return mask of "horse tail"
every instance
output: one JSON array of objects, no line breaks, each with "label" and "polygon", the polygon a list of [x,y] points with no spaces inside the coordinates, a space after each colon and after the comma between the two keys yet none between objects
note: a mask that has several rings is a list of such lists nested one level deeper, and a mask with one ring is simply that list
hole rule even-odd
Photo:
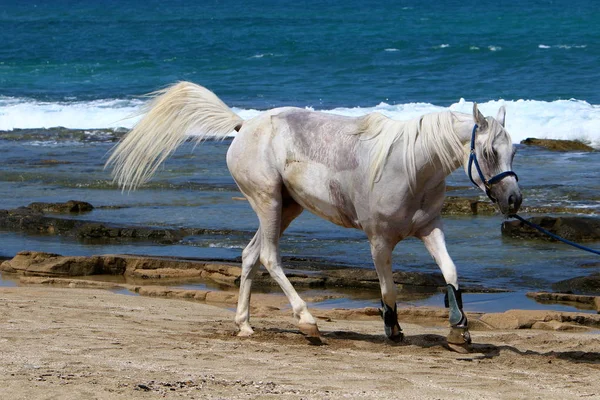
[{"label": "horse tail", "polygon": [[232,132],[241,128],[243,120],[237,115],[213,93],[204,87],[188,82],[181,82],[151,94],[154,98],[141,110],[145,115],[114,149],[104,167],[113,165],[112,180],[125,190],[133,190],[149,180],[163,162],[185,141],[188,134],[192,132],[200,132],[193,138],[200,142],[208,137],[213,137],[222,139]]}]

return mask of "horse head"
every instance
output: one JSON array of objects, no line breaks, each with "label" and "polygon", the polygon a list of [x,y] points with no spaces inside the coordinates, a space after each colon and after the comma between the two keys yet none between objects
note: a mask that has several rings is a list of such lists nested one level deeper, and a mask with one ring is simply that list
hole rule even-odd
[{"label": "horse head", "polygon": [[522,195],[518,183],[518,177],[512,170],[512,163],[516,150],[508,133],[505,129],[505,116],[506,112],[504,106],[500,108],[495,119],[491,117],[484,117],[478,109],[474,102],[473,111],[473,118],[475,122],[471,140],[471,148],[468,161],[465,165],[466,172],[473,183],[486,193],[491,200],[498,205],[501,212],[505,215],[516,214],[522,202]]}]

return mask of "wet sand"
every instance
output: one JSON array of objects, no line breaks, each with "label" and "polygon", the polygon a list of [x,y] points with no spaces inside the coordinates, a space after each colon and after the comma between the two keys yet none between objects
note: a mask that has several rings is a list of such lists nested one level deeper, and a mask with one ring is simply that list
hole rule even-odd
[{"label": "wet sand", "polygon": [[251,321],[257,333],[249,338],[237,338],[230,304],[222,307],[184,300],[122,295],[103,290],[23,286],[0,288],[0,398],[23,399],[149,399],[158,398],[247,399],[401,398],[412,399],[552,399],[597,398],[600,394],[600,356],[597,333],[526,330],[473,331],[474,348],[471,354],[452,353],[444,346],[447,329],[438,325],[401,323],[407,338],[403,344],[395,345],[385,340],[381,322],[377,317],[357,320],[339,318],[333,310],[319,312],[319,323],[325,344],[314,347],[299,333],[288,310],[269,312],[269,305],[256,312]]}]

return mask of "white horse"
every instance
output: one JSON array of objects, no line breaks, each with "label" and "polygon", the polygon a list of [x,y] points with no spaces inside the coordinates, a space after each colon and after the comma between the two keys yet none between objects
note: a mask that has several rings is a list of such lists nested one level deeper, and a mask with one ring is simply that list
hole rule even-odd
[{"label": "white horse", "polygon": [[490,196],[505,216],[517,212],[522,199],[516,176],[511,170],[514,150],[510,136],[504,128],[505,108],[501,107],[496,118],[485,118],[474,104],[473,115],[446,111],[427,115],[408,121],[396,121],[377,113],[357,118],[339,116],[289,107],[273,109],[245,121],[235,114],[215,95],[205,88],[188,82],[181,82],[157,93],[148,106],[146,114],[115,148],[107,163],[114,165],[113,175],[116,182],[125,189],[132,190],[150,179],[160,164],[193,132],[199,132],[198,140],[213,137],[223,138],[234,131],[238,131],[227,152],[227,165],[240,190],[248,200],[259,219],[259,229],[242,253],[242,270],[237,311],[235,319],[241,336],[253,334],[249,319],[249,307],[252,279],[260,263],[264,266],[289,299],[300,330],[310,338],[319,338],[317,323],[283,272],[278,240],[291,222],[305,209],[340,226],[361,229],[366,233],[380,283],[385,334],[392,340],[401,340],[403,335],[397,320],[396,305],[397,288],[392,275],[392,251],[397,243],[410,235],[421,239],[441,270],[448,286],[446,301],[451,328],[447,343],[468,347],[470,340],[466,316],[463,311],[455,264],[447,252],[440,214],[445,195],[445,177],[462,164],[472,181]]}]

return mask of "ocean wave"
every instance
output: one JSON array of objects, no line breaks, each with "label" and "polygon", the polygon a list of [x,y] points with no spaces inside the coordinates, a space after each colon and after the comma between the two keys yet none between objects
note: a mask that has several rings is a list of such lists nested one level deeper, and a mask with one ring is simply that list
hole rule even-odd
[{"label": "ocean wave", "polygon": [[259,53],[249,57],[252,59],[257,59],[267,57],[271,57],[275,56],[274,53]]},{"label": "ocean wave", "polygon": [[587,45],[569,45],[565,44],[551,45],[540,44],[539,43],[538,48],[543,49],[549,49],[553,48],[564,49],[574,49],[572,48],[579,49],[583,49],[587,47]]},{"label": "ocean wave", "polygon": [[[111,99],[86,102],[69,102],[52,103],[23,99],[0,97],[0,131],[12,131],[11,140],[18,140],[19,135],[23,135],[22,140],[43,140],[48,138],[35,136],[25,129],[40,129],[56,127],[63,127],[73,130],[82,130],[81,135],[87,142],[95,135],[98,141],[118,139],[123,132],[117,132],[119,128],[129,129],[138,121],[140,108],[145,103],[141,100],[117,100]],[[486,115],[495,116],[500,106],[504,105],[507,109],[507,128],[516,144],[529,137],[555,139],[580,140],[600,149],[600,105],[593,105],[583,100],[571,99],[554,101],[522,100],[494,100],[479,104],[479,108]],[[411,119],[427,113],[447,110],[471,113],[473,103],[462,99],[447,107],[438,106],[428,103],[416,103],[394,104],[381,103],[372,107],[342,107],[320,111],[334,114],[358,117],[376,111],[397,120]],[[233,111],[246,120],[258,115],[263,111],[254,109],[243,109],[234,107]],[[115,135],[101,130],[115,130]],[[5,133],[0,138],[8,138]],[[69,139],[78,140],[71,135]]]},{"label": "ocean wave", "polygon": [[139,111],[144,102],[137,99],[128,100],[108,99],[91,101],[57,102],[45,102],[24,98],[4,97],[0,96],[0,130],[4,130],[36,128],[50,128],[59,126],[72,129],[131,128],[139,119]]}]

